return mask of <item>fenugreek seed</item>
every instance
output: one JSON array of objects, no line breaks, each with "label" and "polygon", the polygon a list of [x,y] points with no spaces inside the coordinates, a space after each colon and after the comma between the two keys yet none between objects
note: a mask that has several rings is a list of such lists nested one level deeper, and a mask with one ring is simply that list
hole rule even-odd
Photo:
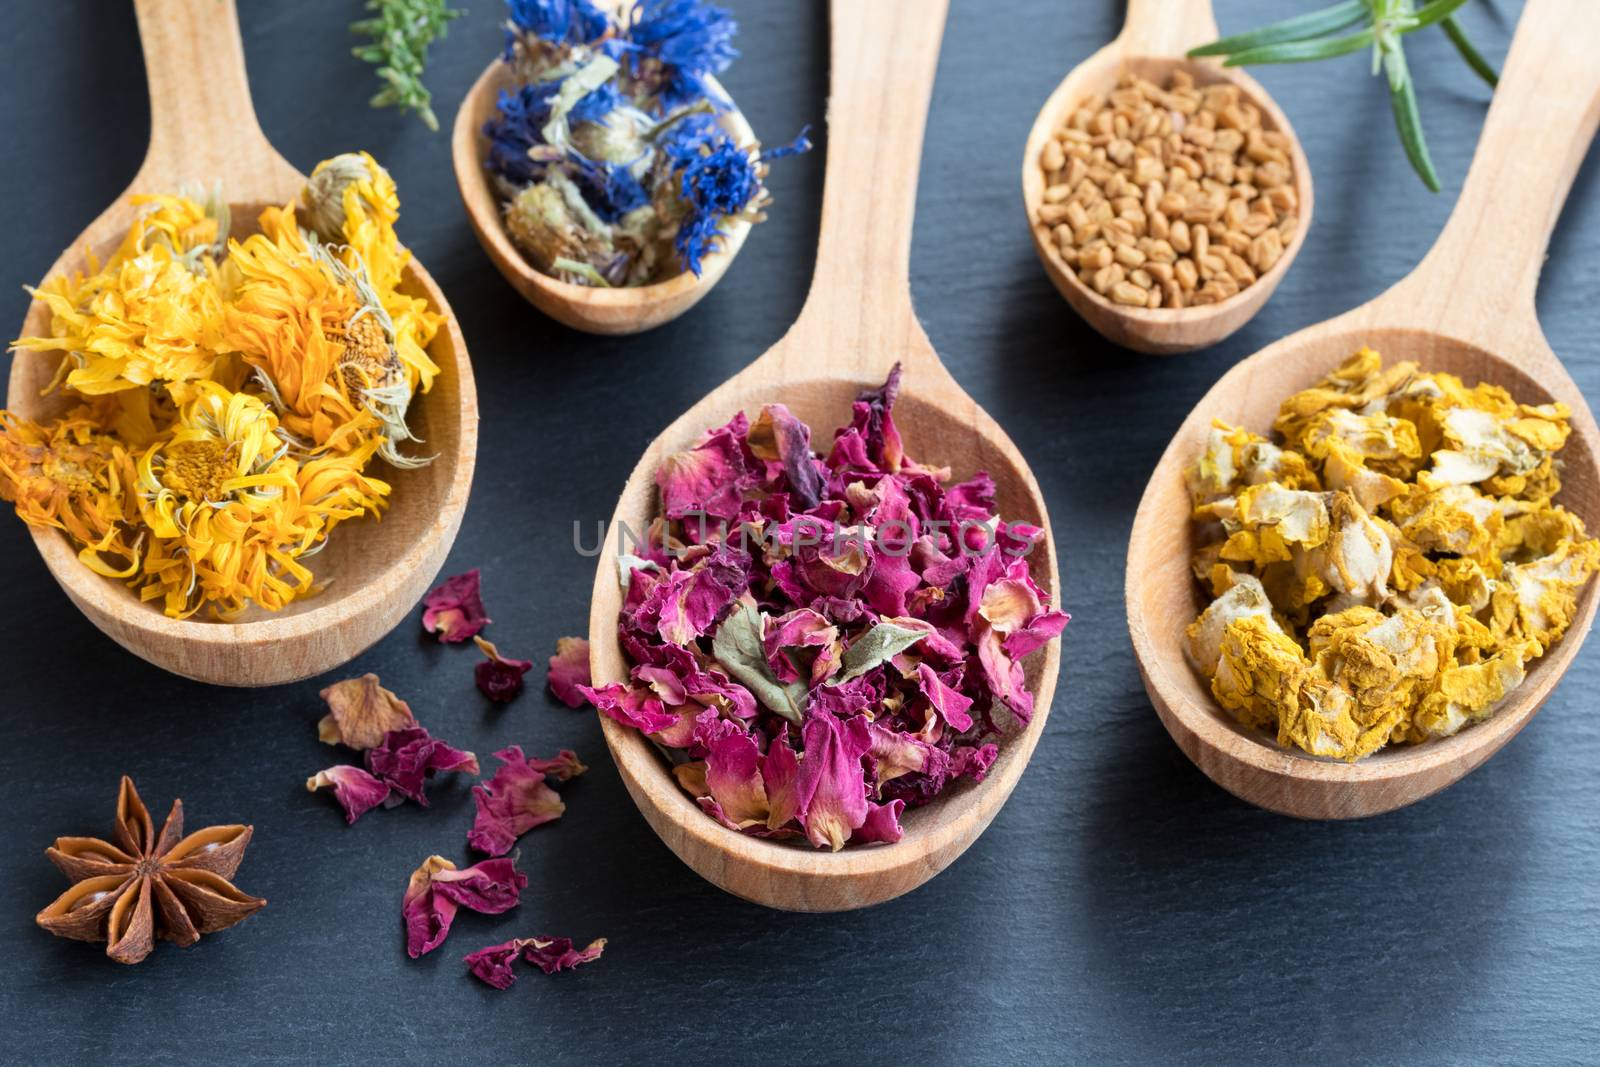
[{"label": "fenugreek seed", "polygon": [[1129,306],[1146,306],[1149,294],[1146,290],[1130,282],[1124,281],[1114,286],[1111,291],[1111,297],[1116,303]]},{"label": "fenugreek seed", "polygon": [[1142,265],[1146,256],[1135,247],[1130,244],[1120,245],[1116,250],[1115,257],[1117,261],[1130,268],[1134,268]]},{"label": "fenugreek seed", "polygon": [[1153,278],[1149,273],[1142,269],[1135,269],[1129,273],[1129,280],[1140,287],[1148,290],[1156,284]]},{"label": "fenugreek seed", "polygon": [[1051,203],[1041,204],[1038,213],[1040,221],[1052,227],[1056,224],[1067,220],[1069,205]]},{"label": "fenugreek seed", "polygon": [[1101,229],[1099,224],[1088,221],[1085,225],[1074,228],[1072,234],[1074,243],[1083,246],[1099,237]]},{"label": "fenugreek seed", "polygon": [[1185,306],[1184,291],[1176,281],[1169,279],[1162,282],[1161,287],[1164,305],[1171,308],[1181,308]]},{"label": "fenugreek seed", "polygon": [[1256,273],[1241,256],[1230,251],[1223,254],[1228,273],[1243,286],[1256,280]]},{"label": "fenugreek seed", "polygon": [[1075,248],[1077,244],[1072,228],[1063,222],[1052,229],[1052,236],[1056,244],[1062,249]]},{"label": "fenugreek seed", "polygon": [[1115,217],[1115,213],[1108,202],[1102,199],[1091,204],[1088,209],[1090,222],[1105,224],[1111,222]]},{"label": "fenugreek seed", "polygon": [[1169,281],[1174,277],[1174,268],[1171,262],[1159,261],[1148,258],[1142,269],[1152,278],[1162,282]]},{"label": "fenugreek seed", "polygon": [[1066,218],[1069,224],[1075,229],[1086,226],[1089,222],[1089,217],[1087,212],[1080,203],[1074,202],[1068,204],[1066,210]]},{"label": "fenugreek seed", "polygon": [[1043,195],[1044,203],[1057,203],[1067,200],[1072,192],[1071,186],[1063,183],[1047,187]]},{"label": "fenugreek seed", "polygon": [[1244,254],[1248,249],[1251,238],[1239,230],[1226,230],[1221,240],[1227,250],[1239,255]]},{"label": "fenugreek seed", "polygon": [[1135,160],[1133,178],[1135,184],[1143,186],[1160,179],[1165,171],[1159,160],[1150,156],[1142,156]]},{"label": "fenugreek seed", "polygon": [[1198,265],[1207,255],[1210,240],[1209,232],[1205,227],[1192,227],[1192,254]]},{"label": "fenugreek seed", "polygon": [[1240,228],[1245,234],[1252,238],[1256,237],[1273,225],[1273,220],[1264,214],[1257,213],[1252,211],[1246,217]]},{"label": "fenugreek seed", "polygon": [[1165,185],[1159,176],[1145,186],[1144,191],[1143,208],[1147,216],[1152,215],[1160,209],[1160,203],[1165,194]]},{"label": "fenugreek seed", "polygon": [[1066,164],[1066,155],[1060,144],[1055,139],[1046,142],[1041,152],[1040,161],[1042,169],[1048,174],[1061,170]]},{"label": "fenugreek seed", "polygon": [[1152,238],[1165,239],[1170,235],[1170,223],[1167,216],[1161,210],[1157,210],[1150,215],[1147,227],[1148,233]]},{"label": "fenugreek seed", "polygon": [[1198,272],[1194,261],[1187,258],[1182,258],[1174,265],[1174,277],[1184,291],[1194,291],[1198,284]]},{"label": "fenugreek seed", "polygon": [[1090,135],[1085,131],[1079,128],[1065,127],[1058,131],[1056,136],[1064,142],[1069,141],[1087,145],[1090,140]]},{"label": "fenugreek seed", "polygon": [[1168,240],[1155,239],[1151,241],[1145,251],[1147,259],[1169,264],[1175,261],[1177,257],[1177,252]]},{"label": "fenugreek seed", "polygon": [[1161,199],[1159,203],[1159,209],[1169,217],[1181,216],[1185,210],[1187,205],[1186,198],[1179,192],[1167,192]]},{"label": "fenugreek seed", "polygon": [[1200,265],[1210,276],[1214,276],[1226,273],[1227,265],[1222,252],[1213,252],[1203,257],[1200,261]]},{"label": "fenugreek seed", "polygon": [[1080,252],[1080,264],[1085,267],[1097,270],[1110,266],[1114,259],[1113,249],[1103,241],[1098,241],[1092,246]]},{"label": "fenugreek seed", "polygon": [[1180,218],[1172,223],[1168,239],[1173,248],[1180,253],[1188,253],[1192,248],[1189,224]]},{"label": "fenugreek seed", "polygon": [[1250,250],[1250,262],[1257,272],[1265,274],[1276,264],[1284,252],[1282,240],[1276,229],[1269,229],[1253,241]]},{"label": "fenugreek seed", "polygon": [[1293,213],[1297,207],[1297,197],[1293,188],[1287,185],[1281,185],[1268,190],[1267,197],[1281,214]]}]

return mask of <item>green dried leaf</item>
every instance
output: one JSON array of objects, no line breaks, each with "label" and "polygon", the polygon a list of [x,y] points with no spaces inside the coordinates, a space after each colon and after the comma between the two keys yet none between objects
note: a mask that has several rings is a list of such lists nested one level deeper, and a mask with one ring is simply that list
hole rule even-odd
[{"label": "green dried leaf", "polygon": [[713,655],[730,676],[745,686],[763,705],[797,725],[802,724],[808,689],[802,682],[780,683],[772,673],[767,663],[763,643],[763,620],[757,609],[742,601],[717,629],[713,639]]},{"label": "green dried leaf", "polygon": [[1391,84],[1391,100],[1397,129],[1411,165],[1431,191],[1438,192],[1441,186],[1423,135],[1414,86],[1406,66],[1404,54],[1397,44],[1395,50],[1385,57]]},{"label": "green dried leaf", "polygon": [[445,36],[448,23],[465,12],[447,7],[444,0],[367,0],[366,9],[376,13],[374,17],[356,21],[349,26],[352,33],[373,38],[371,42],[353,47],[352,54],[358,59],[378,66],[377,75],[385,87],[369,100],[373,107],[396,106],[402,110],[415,112],[432,131],[439,128],[438,119],[431,107],[431,94],[422,81],[429,47],[434,40]]},{"label": "green dried leaf", "polygon": [[853,642],[842,657],[843,672],[835,681],[844,682],[860,676],[908,648],[926,635],[926,631],[908,628],[894,623],[881,622],[871,628]]}]

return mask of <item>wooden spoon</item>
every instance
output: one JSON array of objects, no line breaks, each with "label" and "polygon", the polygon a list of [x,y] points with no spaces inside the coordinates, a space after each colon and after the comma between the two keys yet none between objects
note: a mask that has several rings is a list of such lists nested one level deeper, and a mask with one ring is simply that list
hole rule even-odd
[{"label": "wooden spoon", "polygon": [[[313,676],[346,662],[382,637],[409,611],[437,573],[459,528],[474,467],[478,416],[472,372],[460,330],[443,295],[419,262],[410,261],[403,288],[424,297],[447,319],[428,351],[441,370],[430,392],[412,404],[410,425],[436,459],[428,466],[403,472],[380,465],[378,475],[393,485],[392,505],[380,522],[351,523],[335,533],[310,566],[329,588],[273,614],[254,609],[237,623],[168,619],[156,603],[142,603],[126,586],[93,573],[78,560],[74,547],[56,530],[32,528],[35,543],[57,582],[95,625],[133,653],[177,674],[220,685],[271,685]],[[125,194],[103,212],[58,259],[47,275],[84,269],[86,248],[104,257],[118,244],[135,216],[128,195],[175,191],[182,183],[221,184],[231,208],[235,236],[253,234],[261,209],[295,200],[305,180],[268,142],[253,112],[233,0],[135,0],[151,98],[151,139],[146,158]],[[49,418],[71,404],[60,392],[42,396],[61,359],[56,354],[17,352],[11,368],[7,406],[23,418]],[[48,335],[51,316],[43,303],[32,304],[20,335]]]},{"label": "wooden spoon", "polygon": [[[958,479],[985,468],[996,478],[1000,515],[1040,525],[1046,532],[1031,559],[1033,576],[1058,604],[1060,583],[1045,505],[1034,477],[1009,438],[944,369],[914,314],[909,294],[909,251],[922,137],[947,5],[946,0],[834,0],[831,6],[832,91],[828,111],[828,156],[816,272],[807,302],[792,329],[771,349],[668,426],[646,450],[622,492],[598,566],[590,619],[591,667],[597,685],[627,679],[629,667],[616,637],[620,597],[616,552],[624,530],[643,532],[660,509],[653,476],[663,459],[741,410],[753,415],[763,403],[783,402],[820,432],[848,421],[851,402],[863,388],[880,385],[897,360],[905,371],[895,417],[910,452],[925,462],[951,466]],[[602,717],[603,730],[623,781],[649,823],[677,855],[709,881],[741,897],[775,908],[804,911],[845,910],[885,901],[919,886],[959,856],[994,817],[1022,773],[1044,727],[1059,668],[1058,642],[1027,662],[1027,683],[1038,708],[1030,725],[1002,741],[998,760],[984,783],[957,785],[930,805],[906,813],[901,842],[828,852],[746,836],[717,824],[678,787],[654,745],[636,731]]]},{"label": "wooden spoon", "polygon": [[[478,240],[500,273],[536,308],[572,329],[607,335],[639,333],[670,321],[692,308],[721,279],[746,240],[752,224],[738,219],[724,224],[725,233],[717,250],[703,259],[700,275],[685,271],[655,284],[607,289],[564,282],[539,271],[527,261],[511,239],[503,223],[499,198],[486,166],[490,141],[483,133],[484,124],[496,114],[499,92],[516,87],[507,66],[497,57],[474,83],[457,111],[451,138],[452,160],[461,197]],[[720,115],[721,124],[739,146],[754,143],[756,134],[736,107]],[[704,79],[714,92],[726,95],[714,78]]]},{"label": "wooden spoon", "polygon": [[[1392,360],[1412,359],[1426,369],[1501,385],[1523,403],[1562,401],[1571,406],[1573,434],[1563,451],[1561,503],[1582,518],[1591,532],[1600,529],[1600,439],[1592,412],[1539,330],[1534,301],[1538,275],[1553,226],[1600,118],[1600,10],[1585,0],[1535,0],[1524,10],[1463,191],[1440,238],[1416,270],[1366,305],[1285,338],[1235,366],[1201,400],[1164,452],[1139,506],[1129,547],[1126,588],[1129,628],[1147,690],[1161,719],[1185,753],[1212,779],[1241,798],[1271,810],[1307,818],[1354,818],[1399,808],[1448,786],[1490,757],[1530,720],[1576,656],[1596,612],[1596,582],[1589,582],[1571,627],[1490,719],[1445,739],[1388,747],[1354,765],[1280,749],[1269,735],[1243,729],[1215,703],[1204,680],[1185,661],[1183,631],[1204,605],[1188,566],[1194,540],[1182,470],[1197,456],[1214,417],[1265,433],[1284,398],[1313,384],[1365,343]],[[1371,233],[1380,239],[1381,218]]]},{"label": "wooden spoon", "polygon": [[[1210,0],[1128,0],[1125,24],[1118,37],[1073,69],[1045,102],[1028,136],[1022,163],[1023,204],[1039,259],[1055,286],[1092,328],[1117,345],[1153,354],[1181,353],[1215,344],[1242,327],[1266,303],[1297,254],[1312,219],[1313,193],[1310,166],[1289,121],[1264,88],[1243,71],[1223,68],[1218,61],[1185,59],[1187,51],[1219,37]],[[1050,228],[1037,219],[1047,183],[1039,158],[1045,145],[1086,97],[1110,92],[1126,70],[1163,87],[1177,69],[1189,72],[1200,86],[1226,82],[1237,85],[1245,97],[1261,109],[1263,126],[1289,135],[1298,207],[1298,226],[1282,256],[1268,271],[1233,297],[1216,303],[1176,309],[1133,309],[1112,302],[1082,282],[1061,257]]]}]

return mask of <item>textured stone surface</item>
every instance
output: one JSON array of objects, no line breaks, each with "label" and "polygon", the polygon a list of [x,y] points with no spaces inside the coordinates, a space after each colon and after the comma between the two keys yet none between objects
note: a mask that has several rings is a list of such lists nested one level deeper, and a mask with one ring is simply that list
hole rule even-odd
[{"label": "textured stone surface", "polygon": [[[1375,294],[1411,268],[1436,236],[1463,178],[1488,96],[1432,32],[1409,51],[1445,193],[1430,196],[1408,170],[1365,57],[1259,72],[1305,137],[1317,180],[1316,224],[1299,261],[1254,324],[1214,351],[1163,360],[1111,350],[1081,325],[1038,270],[1021,213],[1017,156],[1037,106],[1063,73],[1113,34],[1121,9],[1111,1],[954,0],[930,118],[912,266],[915,296],[936,348],[1029,457],[1056,519],[1070,611],[1063,683],[1033,765],[993,827],[956,866],[913,895],[865,914],[779,916],[720,894],[683,867],[650,832],[618,784],[593,720],[531,691],[502,711],[473,689],[474,651],[435,646],[412,621],[334,677],[375,670],[436,733],[483,756],[509,742],[545,756],[570,745],[593,769],[566,789],[567,815],[522,840],[531,883],[517,912],[459,918],[447,947],[418,962],[405,959],[398,903],[409,872],[432,851],[460,859],[473,805],[464,782],[434,786],[434,808],[373,812],[352,829],[303,779],[338,757],[314,736],[323,679],[251,694],[205,688],[147,668],[93,629],[58,592],[16,521],[0,520],[0,587],[7,597],[0,700],[9,810],[1,828],[0,1039],[42,1060],[152,1059],[421,1060],[465,1052],[473,1060],[763,1060],[1203,1062],[1260,1060],[1585,1061],[1600,1040],[1600,805],[1595,804],[1600,654],[1590,647],[1534,724],[1477,774],[1414,808],[1358,824],[1302,825],[1246,807],[1211,785],[1173,746],[1147,703],[1128,646],[1121,597],[1125,535],[1151,465],[1191,405],[1233,360]],[[477,485],[450,568],[483,567],[493,638],[505,653],[543,662],[559,635],[584,631],[592,568],[571,549],[575,519],[591,538],[641,449],[667,420],[777,339],[800,307],[812,262],[823,155],[787,161],[772,176],[778,203],[719,289],[686,319],[645,337],[604,341],[564,331],[533,313],[493,271],[468,230],[449,169],[446,135],[365,105],[373,76],[347,54],[355,0],[240,0],[254,91],[266,133],[302,170],[345,148],[369,148],[396,174],[405,203],[401,230],[455,303],[473,356],[484,412]],[[135,171],[148,116],[132,12],[104,0],[33,0],[10,11],[8,62],[0,68],[9,154],[0,176],[8,268],[0,322],[21,323],[21,292]],[[259,916],[186,952],[164,945],[133,972],[33,928],[32,917],[61,887],[41,851],[55,834],[106,832],[105,793],[125,771],[160,804],[179,792],[197,825],[238,820],[257,828],[240,882],[272,902]],[[827,24],[822,4],[734,0],[745,57],[726,80],[758,130],[774,143],[823,118]],[[1587,394],[1600,400],[1598,167],[1593,160],[1576,185],[1539,294],[1545,330]],[[611,939],[600,964],[498,993],[469,979],[459,957],[483,945],[533,933]],[[477,0],[436,52],[429,78],[444,122],[498,45],[497,0]],[[1517,5],[1469,6],[1464,18],[1492,59],[1502,58]],[[1256,25],[1280,9],[1268,0],[1220,0],[1225,29]]]}]

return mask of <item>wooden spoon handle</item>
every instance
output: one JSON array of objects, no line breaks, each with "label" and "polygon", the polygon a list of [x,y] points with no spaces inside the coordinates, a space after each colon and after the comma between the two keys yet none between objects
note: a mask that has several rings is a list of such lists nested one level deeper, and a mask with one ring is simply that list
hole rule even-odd
[{"label": "wooden spoon handle", "polygon": [[134,0],[147,73],[151,110],[151,141],[132,189],[141,192],[171,191],[183,183],[222,184],[224,196],[233,202],[287,199],[297,191],[302,178],[267,141],[253,110],[234,0]]},{"label": "wooden spoon handle", "polygon": [[827,157],[818,253],[812,285],[795,330],[812,333],[810,370],[834,369],[880,376],[905,348],[904,330],[919,330],[912,309],[909,284],[909,255],[924,128],[949,0],[834,0],[831,4],[831,87],[828,105]]},{"label": "wooden spoon handle", "polygon": [[1414,272],[1379,299],[1390,318],[1433,328],[1513,358],[1546,345],[1527,345],[1529,337],[1540,338],[1535,309],[1535,291],[1551,233],[1600,119],[1600,5],[1594,0],[1529,0],[1521,17],[1460,198],[1435,245]]},{"label": "wooden spoon handle", "polygon": [[1124,54],[1132,56],[1182,57],[1192,48],[1217,40],[1219,33],[1210,0],[1128,0],[1124,26],[1116,41]]}]

